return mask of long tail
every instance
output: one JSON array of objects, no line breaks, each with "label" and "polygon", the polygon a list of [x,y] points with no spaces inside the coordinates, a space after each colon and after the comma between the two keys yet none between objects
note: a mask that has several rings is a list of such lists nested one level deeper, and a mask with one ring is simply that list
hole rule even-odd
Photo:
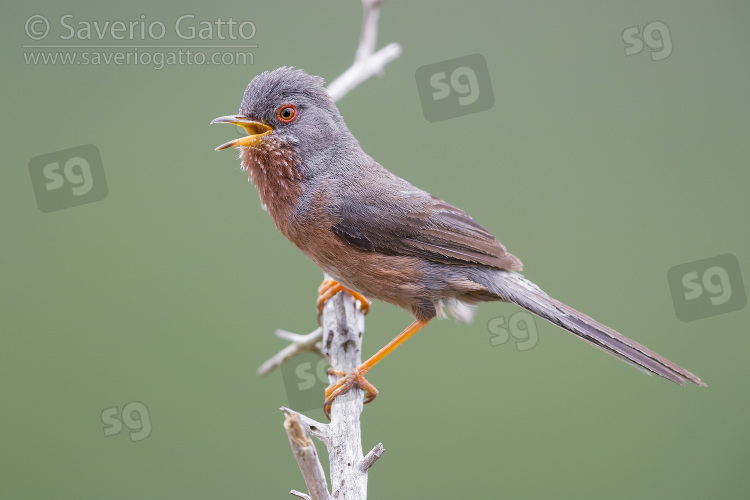
[{"label": "long tail", "polygon": [[550,322],[570,332],[598,348],[645,371],[659,375],[681,385],[688,381],[700,386],[707,386],[700,378],[642,345],[626,337],[580,312],[550,297],[537,286],[519,274],[511,271],[500,271],[492,276],[498,277],[490,285],[493,292],[504,300],[514,303]]}]

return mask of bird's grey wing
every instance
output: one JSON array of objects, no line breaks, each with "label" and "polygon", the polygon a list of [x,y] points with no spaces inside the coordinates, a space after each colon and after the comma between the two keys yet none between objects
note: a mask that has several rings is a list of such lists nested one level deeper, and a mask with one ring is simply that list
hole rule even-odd
[{"label": "bird's grey wing", "polygon": [[371,184],[365,197],[349,195],[340,197],[336,206],[336,223],[330,228],[337,236],[361,250],[392,255],[409,255],[447,264],[480,265],[509,270],[521,270],[521,262],[507,251],[501,243],[486,229],[475,221],[464,211],[412,186],[394,175],[401,189],[393,190],[394,183],[386,183],[391,187],[388,193]]}]

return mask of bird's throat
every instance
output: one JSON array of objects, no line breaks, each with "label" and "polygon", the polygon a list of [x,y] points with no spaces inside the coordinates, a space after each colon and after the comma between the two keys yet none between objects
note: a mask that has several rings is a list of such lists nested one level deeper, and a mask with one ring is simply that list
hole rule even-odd
[{"label": "bird's throat", "polygon": [[303,177],[300,164],[292,146],[278,140],[266,139],[252,147],[242,147],[240,154],[242,169],[248,172],[249,177],[257,187],[261,201],[278,226],[282,222],[279,218],[286,219],[296,204],[298,198],[302,192],[302,183]]}]

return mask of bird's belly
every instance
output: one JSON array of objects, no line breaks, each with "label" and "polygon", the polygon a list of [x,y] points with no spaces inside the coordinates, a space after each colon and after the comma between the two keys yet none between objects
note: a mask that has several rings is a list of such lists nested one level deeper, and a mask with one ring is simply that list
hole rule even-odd
[{"label": "bird's belly", "polygon": [[328,230],[316,233],[317,239],[301,238],[290,238],[319,268],[343,285],[364,295],[371,299],[384,301],[411,310],[415,304],[423,302],[426,291],[419,286],[423,279],[422,263],[420,258],[408,256],[391,256],[373,252],[362,251],[342,241]]}]

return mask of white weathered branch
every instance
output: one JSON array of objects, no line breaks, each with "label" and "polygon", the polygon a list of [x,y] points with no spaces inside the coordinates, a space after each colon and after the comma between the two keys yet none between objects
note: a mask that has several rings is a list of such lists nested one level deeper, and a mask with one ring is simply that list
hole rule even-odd
[{"label": "white weathered branch", "polygon": [[316,449],[312,441],[300,424],[298,414],[291,414],[286,416],[284,423],[284,427],[287,433],[292,450],[301,472],[309,493],[308,499],[312,500],[330,500],[325,475],[317,453]]},{"label": "white weathered branch", "polygon": [[290,342],[290,344],[262,364],[257,371],[257,375],[264,376],[271,372],[286,361],[303,352],[316,352],[320,354],[320,341],[322,337],[322,329],[318,328],[307,335],[301,335],[292,333],[285,330],[276,330],[275,334],[279,337]]},{"label": "white weathered branch", "polygon": [[381,76],[386,65],[401,55],[402,49],[398,43],[392,43],[375,52],[377,38],[379,10],[383,0],[362,0],[363,6],[363,25],[358,48],[356,52],[354,63],[328,86],[328,91],[334,101],[337,101],[356,87],[373,76]]},{"label": "white weathered branch", "polygon": [[293,415],[297,416],[305,432],[319,440],[328,446],[330,433],[329,428],[329,424],[320,423],[302,414],[285,407],[279,408],[288,416]]},{"label": "white weathered branch", "polygon": [[[329,456],[332,491],[330,497],[343,500],[366,500],[368,469],[384,451],[382,444],[378,444],[365,458],[362,453],[360,419],[365,393],[356,385],[350,391],[336,398],[331,407],[331,423],[323,424],[285,407],[280,408],[286,414],[285,425],[311,499],[316,499],[313,489],[318,492],[327,488],[325,478],[317,474],[312,458],[315,446],[308,444],[308,434],[318,439],[326,445]],[[348,372],[360,365],[362,361],[361,351],[364,328],[364,315],[352,296],[347,293],[338,293],[326,303],[322,315],[322,330],[321,351],[328,358],[333,369]],[[330,382],[336,382],[337,376],[331,375]]]},{"label": "white weathered branch", "polygon": [[[331,494],[334,499],[365,499],[367,492],[367,470],[360,470],[357,466],[363,459],[361,439],[360,417],[363,407],[364,391],[355,385],[350,391],[336,398],[331,406],[331,421],[328,425],[329,439],[327,446],[330,465]],[[362,363],[361,351],[364,328],[364,315],[356,306],[353,298],[348,294],[340,293],[327,302],[323,312],[323,322],[324,336],[322,344],[323,353],[327,356],[333,369],[348,373]],[[339,378],[331,374],[330,378],[331,384]]]},{"label": "white weathered branch", "polygon": [[[285,415],[284,425],[308,490],[308,494],[291,489],[291,495],[308,500],[330,499],[345,500],[366,500],[368,471],[385,450],[379,442],[365,457],[362,452],[360,418],[363,407],[364,393],[356,384],[350,391],[336,398],[331,406],[331,423],[323,424],[287,408],[281,408]],[[306,335],[297,335],[280,329],[275,334],[291,343],[257,369],[260,375],[267,374],[300,352],[313,351],[327,357],[333,370],[348,372],[361,364],[361,350],[364,331],[364,315],[349,293],[339,293],[326,303],[322,313],[322,327]],[[372,76],[381,76],[386,65],[402,53],[400,45],[392,43],[376,52],[379,11],[383,0],[363,0],[363,22],[359,45],[352,65],[328,86],[328,91],[335,102]],[[326,479],[310,435],[326,445],[329,456],[332,491],[328,492]],[[338,377],[330,375],[330,383],[335,382]]]},{"label": "white weathered branch", "polygon": [[365,59],[375,51],[377,40],[377,36],[379,17],[379,11],[382,4],[382,0],[363,0],[363,15],[362,28],[359,45],[355,55],[355,61],[360,61]]},{"label": "white weathered branch", "polygon": [[401,55],[402,49],[399,44],[392,43],[363,60],[355,63],[328,86],[328,90],[334,101],[338,100],[362,83],[373,76],[380,75],[387,64]]},{"label": "white weathered branch", "polygon": [[359,463],[357,466],[360,471],[364,472],[368,470],[382,455],[385,451],[382,443],[378,443]]}]

